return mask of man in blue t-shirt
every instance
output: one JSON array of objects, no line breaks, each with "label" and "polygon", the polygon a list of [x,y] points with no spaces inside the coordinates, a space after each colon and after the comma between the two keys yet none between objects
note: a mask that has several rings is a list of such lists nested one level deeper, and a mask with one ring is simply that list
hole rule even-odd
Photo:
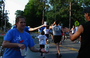
[{"label": "man in blue t-shirt", "polygon": [[28,46],[30,50],[34,52],[39,52],[48,53],[44,50],[46,49],[38,49],[34,47],[35,44],[32,38],[29,34],[30,33],[28,33],[24,31],[25,25],[25,18],[21,16],[20,16],[16,18],[16,25],[17,27],[13,29],[11,29],[5,34],[3,42],[2,47],[5,48],[5,51],[3,55],[3,58],[23,58],[26,56],[22,56],[20,50],[23,49],[21,50],[25,49],[27,52],[27,48]]}]

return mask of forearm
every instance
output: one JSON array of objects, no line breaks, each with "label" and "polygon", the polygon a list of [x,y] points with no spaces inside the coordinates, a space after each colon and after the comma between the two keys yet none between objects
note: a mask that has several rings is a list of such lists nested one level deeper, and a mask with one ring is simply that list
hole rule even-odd
[{"label": "forearm", "polygon": [[18,47],[18,43],[3,43],[2,46],[4,48],[11,48]]},{"label": "forearm", "polygon": [[40,49],[38,49],[33,46],[34,47],[28,48],[33,52],[40,52]]},{"label": "forearm", "polygon": [[69,36],[71,41],[73,41],[77,39],[78,38],[74,35],[76,34],[72,34],[70,31]]},{"label": "forearm", "polygon": [[25,47],[25,45],[23,44],[16,43],[12,43],[8,41],[3,41],[2,47],[5,48],[12,48],[19,47],[20,49],[24,49]]},{"label": "forearm", "polygon": [[30,28],[29,31],[34,31],[44,26],[42,24],[41,26],[33,28]]}]

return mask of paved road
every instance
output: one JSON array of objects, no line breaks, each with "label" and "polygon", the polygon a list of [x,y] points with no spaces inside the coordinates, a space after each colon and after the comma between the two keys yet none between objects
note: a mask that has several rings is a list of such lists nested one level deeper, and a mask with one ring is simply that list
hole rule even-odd
[{"label": "paved road", "polygon": [[[80,47],[80,45],[77,41],[76,43],[70,41],[69,37],[68,39],[63,42],[61,46],[60,44],[60,49],[62,56],[62,58],[76,58],[78,54],[78,51]],[[52,40],[50,39],[49,39],[50,41],[49,45],[50,49],[49,47],[49,53],[45,54],[45,58],[57,58],[56,55],[56,47]],[[36,52],[31,52],[28,48],[27,52],[27,56],[24,58],[42,58],[44,57],[40,56],[40,53],[38,52],[34,53]],[[35,39],[33,39],[35,43],[35,47],[38,48],[39,48],[38,40],[34,38],[37,36],[38,36],[38,34],[34,35],[33,33],[31,36],[33,35],[33,38]],[[2,58],[1,56],[0,58]]]},{"label": "paved road", "polygon": [[[76,58],[78,54],[78,51],[80,47],[80,45],[77,41],[76,43],[70,41],[70,39],[65,40],[62,44],[61,46],[60,44],[60,49],[62,56],[62,58]],[[45,58],[57,58],[55,54],[56,54],[56,48],[54,42],[53,44],[53,40],[52,42],[50,38],[50,43],[49,44],[50,46],[49,53],[45,54]],[[44,57],[40,56],[40,53],[38,52],[36,53],[32,52],[28,49],[26,58],[42,58]],[[37,39],[33,39],[36,45],[34,46],[37,48],[39,48],[38,40]]]}]

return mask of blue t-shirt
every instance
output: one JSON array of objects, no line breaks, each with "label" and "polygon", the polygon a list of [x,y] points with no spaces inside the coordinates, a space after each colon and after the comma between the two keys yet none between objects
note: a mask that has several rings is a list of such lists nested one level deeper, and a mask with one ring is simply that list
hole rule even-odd
[{"label": "blue t-shirt", "polygon": [[[30,27],[25,26],[24,31],[29,32]],[[12,29],[16,28],[16,25],[12,26],[11,30]]]},{"label": "blue t-shirt", "polygon": [[[27,50],[27,47],[33,47],[35,44],[32,38],[29,34],[30,33],[25,32],[25,31],[22,33],[20,33],[15,27],[14,29],[10,29],[5,35],[4,37],[4,41],[8,41],[12,43],[15,43],[24,44]],[[3,55],[3,58],[24,58],[24,56],[21,56],[20,48],[18,47],[14,48],[5,48],[5,51]]]},{"label": "blue t-shirt", "polygon": [[40,32],[44,30],[45,28],[46,27],[41,27],[40,30]]}]

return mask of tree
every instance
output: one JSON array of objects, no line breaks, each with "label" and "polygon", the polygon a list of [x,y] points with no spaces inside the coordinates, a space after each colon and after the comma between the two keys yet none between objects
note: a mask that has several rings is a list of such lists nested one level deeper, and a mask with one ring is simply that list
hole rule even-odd
[{"label": "tree", "polygon": [[[53,10],[48,11],[46,15],[48,23],[49,21],[50,23],[49,23],[50,25],[53,20],[54,21],[55,20],[55,16],[56,16],[56,20],[60,20],[59,21],[64,24],[64,26],[70,27],[69,26],[69,3],[71,2],[72,3],[71,8],[71,14],[72,12],[71,19],[71,24],[72,26],[77,19],[80,23],[81,24],[85,22],[83,15],[82,13],[81,15],[81,11],[83,11],[83,10],[82,6],[81,8],[82,0],[80,0],[80,3],[78,3],[78,0],[50,0],[49,4],[50,2],[50,6],[51,4],[53,8],[51,9]],[[89,2],[89,0],[86,1],[86,0],[84,0],[86,4],[87,1]],[[88,4],[87,3],[87,5],[88,5]]]},{"label": "tree", "polygon": [[30,0],[25,7],[24,11],[24,15],[26,18],[26,25],[29,26],[34,27],[41,24],[40,22],[41,22],[42,15],[41,17],[42,13],[40,9],[38,9],[38,3],[36,6],[35,0]]},{"label": "tree", "polygon": [[[69,11],[68,9],[69,9],[68,3],[66,3],[67,1],[64,0],[50,0],[49,4],[50,3],[50,5],[53,7],[52,10],[51,10],[47,12],[46,16],[47,16],[47,21],[48,21],[48,24],[52,20],[52,22],[54,22],[54,20],[58,20],[63,23],[67,22],[69,17],[68,14],[70,14],[68,13]],[[53,14],[51,15],[51,13]],[[51,25],[52,23],[50,23]],[[66,26],[67,26],[67,23]],[[52,17],[51,17],[52,16]]]},{"label": "tree", "polygon": [[23,16],[24,12],[21,10],[16,10],[15,14],[17,18],[17,16]]},{"label": "tree", "polygon": [[[23,14],[26,18],[26,23],[27,27],[29,24],[29,26],[34,27],[42,24],[42,20],[43,8],[44,10],[45,17],[44,15],[44,17],[48,24],[50,25],[56,20],[58,20],[61,24],[62,22],[64,27],[69,27],[69,15],[70,9],[69,11],[70,5],[69,5],[71,1],[71,27],[73,25],[75,21],[79,21],[80,24],[85,23],[83,22],[87,22],[83,19],[85,19],[83,15],[82,13],[81,15],[81,11],[83,11],[84,7],[82,9],[81,5],[82,7],[82,3],[84,3],[86,7],[87,6],[89,5],[90,7],[89,3],[90,4],[89,0],[45,0],[45,3],[44,5],[43,3],[44,0],[30,0],[25,7],[24,12],[24,14]],[[44,6],[44,8],[42,7]]]},{"label": "tree", "polygon": [[[24,12],[24,16],[25,16],[27,20],[26,21],[26,25],[28,25],[32,27],[34,27],[42,24],[42,15],[43,11],[42,13],[43,9],[43,1],[41,0],[30,0],[25,7]],[[45,5],[48,6],[44,8],[47,9],[49,9],[47,7],[49,6]]]},{"label": "tree", "polygon": [[[11,25],[8,21],[9,21],[8,14],[6,11],[8,11],[4,9],[5,5],[5,2],[2,0],[0,2],[0,26],[2,31],[3,29],[3,28],[5,25],[8,29],[9,27],[10,29]],[[5,14],[5,12],[6,12],[6,13]]]}]

